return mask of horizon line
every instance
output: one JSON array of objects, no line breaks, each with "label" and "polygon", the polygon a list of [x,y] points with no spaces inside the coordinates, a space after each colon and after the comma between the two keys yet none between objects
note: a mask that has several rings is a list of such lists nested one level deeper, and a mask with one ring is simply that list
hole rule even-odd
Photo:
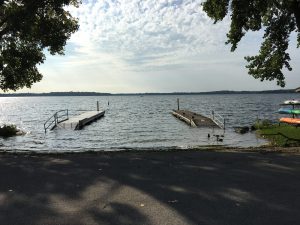
[{"label": "horizon line", "polygon": [[40,96],[46,95],[50,96],[69,95],[91,95],[89,96],[96,95],[110,96],[117,95],[175,95],[186,94],[184,95],[193,94],[219,94],[250,93],[296,93],[297,88],[293,89],[286,89],[264,90],[255,91],[241,90],[237,91],[229,90],[207,91],[191,92],[184,92],[186,91],[178,92],[152,92],[120,93],[99,92],[93,91],[64,91],[44,92],[36,93],[32,92],[12,93],[0,93],[0,96]]}]

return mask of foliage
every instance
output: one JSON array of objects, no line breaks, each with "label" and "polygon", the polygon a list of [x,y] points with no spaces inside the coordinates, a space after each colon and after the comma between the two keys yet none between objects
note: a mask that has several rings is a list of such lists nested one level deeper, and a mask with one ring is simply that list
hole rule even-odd
[{"label": "foliage", "polygon": [[254,129],[258,130],[260,129],[264,129],[272,127],[273,124],[272,121],[264,119],[265,120],[257,120],[254,125],[253,124]]},{"label": "foliage", "polygon": [[41,0],[37,1],[33,0],[0,0],[0,89],[5,91],[10,90],[17,90],[24,87],[30,88],[32,84],[42,79],[42,75],[38,70],[36,66],[44,62],[45,58],[44,49],[46,49],[52,54],[63,54],[65,45],[67,40],[78,28],[77,20],[71,16],[69,12],[64,7],[70,5],[78,6],[79,0]]},{"label": "foliage", "polygon": [[14,125],[2,125],[4,126],[0,126],[0,136],[4,137],[8,137],[17,135],[18,131],[17,127]]},{"label": "foliage", "polygon": [[264,40],[262,44],[258,55],[245,57],[249,64],[246,66],[250,75],[257,79],[264,80],[277,80],[277,84],[284,88],[285,84],[285,78],[283,74],[284,67],[291,72],[292,69],[289,63],[290,57],[287,51],[289,43],[289,37],[292,32],[297,32],[297,48],[300,44],[300,0],[206,0],[203,4],[203,8],[207,15],[212,18],[216,22],[221,21],[229,13],[231,17],[231,24],[229,32],[227,35],[228,39],[226,44],[232,44],[231,51],[236,49],[239,42],[246,33],[248,31],[257,31],[263,28],[265,32],[263,36]]},{"label": "foliage", "polygon": [[285,147],[290,146],[300,146],[300,128],[295,127],[290,125],[282,124],[280,125],[274,125],[266,126],[261,128],[257,131],[259,135],[269,140],[271,145],[274,146],[281,146]]}]

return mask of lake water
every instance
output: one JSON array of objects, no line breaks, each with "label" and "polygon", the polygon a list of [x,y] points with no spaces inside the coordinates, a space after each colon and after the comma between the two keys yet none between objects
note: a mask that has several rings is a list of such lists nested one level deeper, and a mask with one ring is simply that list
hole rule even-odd
[{"label": "lake water", "polygon": [[[266,119],[277,121],[280,116],[277,112],[280,103],[288,99],[298,99],[300,95],[296,94],[245,94],[211,95],[166,95],[144,96],[64,97],[0,97],[0,123],[13,123],[28,133],[23,136],[13,137],[4,139],[0,137],[0,149],[15,151],[37,151],[41,152],[58,151],[74,151],[101,150],[110,151],[128,149],[154,149],[161,150],[173,148],[191,148],[203,145],[221,145],[246,147],[251,146],[258,146],[267,143],[252,133],[242,135],[234,133],[233,126],[252,125],[257,118]],[[44,133],[43,123],[57,111],[63,109],[69,109],[69,115],[76,115],[88,110],[96,110],[96,101],[99,101],[101,108],[107,110],[105,117],[78,131],[58,129]],[[180,98],[180,108],[202,113],[214,110],[226,118],[226,130],[205,128],[192,128],[171,115],[171,110],[177,107],[176,98]],[[217,141],[213,134],[225,134],[223,143]],[[208,133],[212,134],[211,139],[207,138]]]}]

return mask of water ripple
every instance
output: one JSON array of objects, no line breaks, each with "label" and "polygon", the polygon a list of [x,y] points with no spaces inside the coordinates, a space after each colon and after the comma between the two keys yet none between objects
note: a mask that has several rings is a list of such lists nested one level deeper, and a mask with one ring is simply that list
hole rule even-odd
[{"label": "water ripple", "polygon": [[[257,146],[266,143],[252,133],[241,135],[234,133],[232,127],[252,124],[258,117],[277,121],[280,116],[276,113],[280,103],[287,99],[296,99],[298,95],[294,94],[272,94],[258,95],[197,95],[175,96],[145,96],[141,98],[137,96],[82,97],[30,97],[0,98],[0,123],[11,123],[15,124],[28,132],[24,137],[0,138],[0,149],[12,150],[45,152],[54,151],[77,151],[98,150],[108,151],[137,149],[154,149],[187,148],[202,145],[220,145],[213,137],[208,139],[206,134],[223,134],[222,130],[215,130],[203,128],[191,128],[181,121],[174,118],[170,113],[172,109],[177,107],[176,100],[180,97],[181,107],[192,111],[205,113],[214,110],[226,118],[227,126],[224,139],[222,144],[230,146]],[[107,108],[107,101],[111,102],[106,113],[105,117],[92,124],[81,131],[63,130],[56,130],[44,133],[43,126],[44,122],[55,112],[62,109],[69,109],[69,115],[76,115],[87,110],[95,110],[97,100],[103,109]]]}]

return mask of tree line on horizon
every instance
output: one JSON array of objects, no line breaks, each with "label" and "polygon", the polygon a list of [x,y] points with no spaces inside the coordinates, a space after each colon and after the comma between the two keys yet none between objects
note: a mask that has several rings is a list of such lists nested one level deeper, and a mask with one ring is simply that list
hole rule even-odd
[{"label": "tree line on horizon", "polygon": [[181,92],[159,93],[160,92],[152,93],[112,93],[90,92],[59,92],[39,93],[0,93],[0,97],[25,97],[46,96],[129,96],[160,95],[195,95],[216,94],[263,94],[284,93],[295,93],[297,89],[280,89],[278,90],[273,90],[251,91],[237,91],[223,90],[219,91],[201,92]]}]

